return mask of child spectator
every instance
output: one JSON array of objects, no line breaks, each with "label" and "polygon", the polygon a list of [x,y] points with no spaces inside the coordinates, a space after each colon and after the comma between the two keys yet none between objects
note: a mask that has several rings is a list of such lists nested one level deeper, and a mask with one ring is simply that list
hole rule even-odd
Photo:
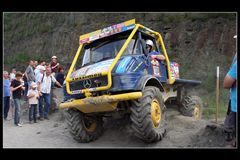
[{"label": "child spectator", "polygon": [[16,69],[14,68],[12,68],[12,72],[10,74],[10,80],[13,81],[11,80],[15,79],[16,75]]},{"label": "child spectator", "polygon": [[29,123],[31,124],[33,119],[34,123],[37,123],[36,116],[37,112],[37,108],[39,96],[38,92],[36,88],[37,88],[37,84],[34,82],[32,82],[31,85],[30,90],[29,90],[27,95],[29,100]]}]

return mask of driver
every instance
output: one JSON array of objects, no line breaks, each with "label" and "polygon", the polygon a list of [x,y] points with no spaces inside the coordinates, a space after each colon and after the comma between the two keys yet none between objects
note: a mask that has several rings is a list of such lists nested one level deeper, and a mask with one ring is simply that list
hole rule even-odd
[{"label": "driver", "polygon": [[163,55],[159,52],[157,52],[153,51],[153,44],[152,40],[148,40],[150,39],[146,40],[146,48],[148,52],[151,56],[151,58],[155,58],[159,60],[165,60],[166,59],[164,55]]}]

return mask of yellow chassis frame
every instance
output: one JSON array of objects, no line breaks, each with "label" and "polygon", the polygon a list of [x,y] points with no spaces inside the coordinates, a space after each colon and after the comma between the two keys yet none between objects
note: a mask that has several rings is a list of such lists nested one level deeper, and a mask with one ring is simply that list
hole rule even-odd
[{"label": "yellow chassis frame", "polygon": [[134,100],[142,97],[142,92],[131,92],[133,93],[128,93],[113,95],[104,95],[96,97],[89,97],[82,99],[77,99],[72,101],[68,101],[60,104],[60,108],[75,108],[79,110],[84,113],[101,112],[110,111],[114,111],[116,108],[119,101]]},{"label": "yellow chassis frame", "polygon": [[[112,81],[111,74],[112,70],[120,58],[126,48],[138,29],[144,29],[147,31],[155,36],[156,36],[157,42],[160,45],[164,55],[166,59],[167,70],[168,78],[168,84],[173,84],[175,80],[175,79],[171,77],[170,64],[170,63],[165,47],[162,37],[159,33],[148,28],[140,24],[136,24],[130,35],[118,53],[114,60],[110,66],[108,71],[97,74],[99,76],[106,76],[107,74],[108,83],[106,86],[98,87],[93,91],[97,91],[108,90],[112,85]],[[80,55],[81,50],[83,46],[81,43],[74,58],[68,73],[66,79],[66,89],[68,94],[73,94],[71,90],[70,92],[70,85],[69,83],[75,80],[75,79],[70,78],[71,73],[72,73],[76,63]],[[83,94],[84,92],[87,97],[91,96],[90,89],[83,89],[82,92]],[[97,77],[94,75],[91,75],[87,76],[83,76],[76,79],[86,79],[87,79],[92,76]]]}]

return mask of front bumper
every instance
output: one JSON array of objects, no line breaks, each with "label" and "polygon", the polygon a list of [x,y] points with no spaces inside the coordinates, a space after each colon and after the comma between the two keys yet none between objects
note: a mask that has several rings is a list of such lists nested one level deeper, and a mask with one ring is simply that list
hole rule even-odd
[{"label": "front bumper", "polygon": [[77,99],[70,101],[65,102],[60,104],[59,108],[63,109],[66,108],[75,108],[79,110],[84,113],[102,112],[111,111],[115,110],[119,101],[134,100],[142,97],[142,92],[130,92],[132,93],[128,93],[113,95],[106,95],[95,97],[89,97],[82,99]]}]

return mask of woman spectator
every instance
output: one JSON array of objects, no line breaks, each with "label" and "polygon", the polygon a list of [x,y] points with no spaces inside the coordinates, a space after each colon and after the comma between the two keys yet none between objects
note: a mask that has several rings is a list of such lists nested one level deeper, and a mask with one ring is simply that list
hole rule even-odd
[{"label": "woman spectator", "polygon": [[9,75],[7,71],[4,71],[3,74],[3,78],[4,92],[4,96],[3,94],[4,100],[4,120],[9,120],[7,119],[10,106],[10,84]]}]

